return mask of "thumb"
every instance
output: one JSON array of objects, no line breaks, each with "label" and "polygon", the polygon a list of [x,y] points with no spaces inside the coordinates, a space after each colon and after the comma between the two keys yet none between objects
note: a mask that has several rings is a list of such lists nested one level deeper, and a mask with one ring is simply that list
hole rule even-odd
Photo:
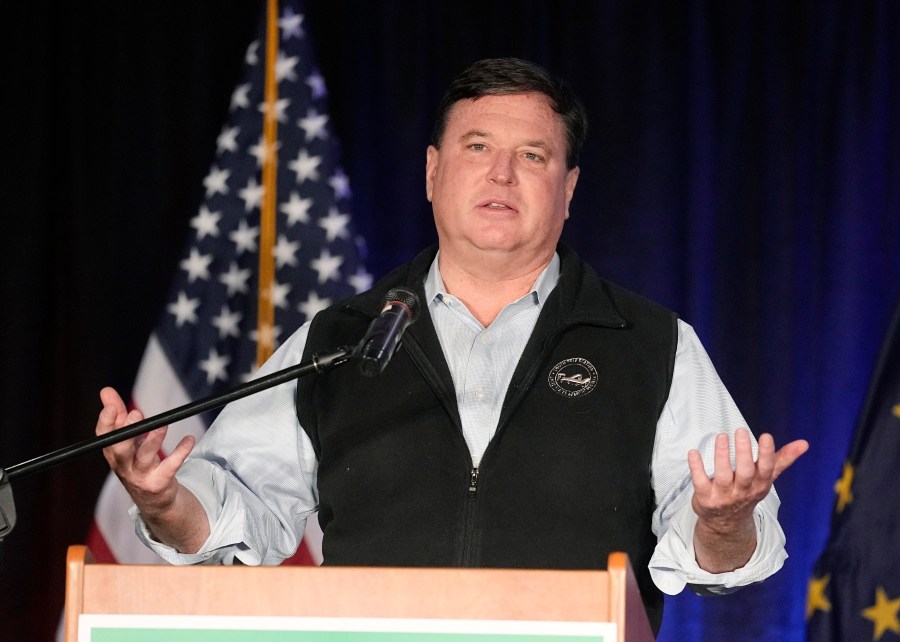
[{"label": "thumb", "polygon": [[789,443],[782,447],[776,454],[776,460],[773,475],[773,480],[777,478],[781,473],[789,467],[801,456],[809,450],[809,444],[805,439],[800,439]]}]

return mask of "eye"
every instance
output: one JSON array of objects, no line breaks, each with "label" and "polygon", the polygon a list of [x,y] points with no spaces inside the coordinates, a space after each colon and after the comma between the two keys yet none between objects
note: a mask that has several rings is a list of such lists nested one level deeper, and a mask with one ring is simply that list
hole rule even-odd
[{"label": "eye", "polygon": [[483,151],[486,149],[486,145],[483,143],[472,143],[468,145],[468,148],[474,151]]},{"label": "eye", "polygon": [[537,162],[543,162],[545,157],[535,152],[524,152],[523,155],[524,158],[530,161]]}]

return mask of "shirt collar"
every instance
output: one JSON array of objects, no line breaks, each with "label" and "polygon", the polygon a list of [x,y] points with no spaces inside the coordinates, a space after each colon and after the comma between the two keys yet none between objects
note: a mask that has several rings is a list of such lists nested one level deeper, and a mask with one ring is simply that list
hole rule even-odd
[{"label": "shirt collar", "polygon": [[[532,286],[530,293],[535,305],[542,306],[558,283],[560,275],[560,258],[558,253],[554,252],[552,259],[537,278]],[[443,282],[439,267],[439,259],[440,253],[439,250],[431,264],[424,282],[424,288],[426,299],[430,303],[449,295]]]}]

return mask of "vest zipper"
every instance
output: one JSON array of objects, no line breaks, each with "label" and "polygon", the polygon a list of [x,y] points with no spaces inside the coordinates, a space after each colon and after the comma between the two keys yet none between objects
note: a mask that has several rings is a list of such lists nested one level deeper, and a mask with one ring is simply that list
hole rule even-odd
[{"label": "vest zipper", "polygon": [[473,467],[471,471],[470,476],[470,481],[468,491],[468,501],[473,503],[476,499],[477,491],[477,484],[479,471],[477,467]]},{"label": "vest zipper", "polygon": [[461,566],[466,567],[472,564],[474,537],[474,519],[475,507],[473,505],[477,498],[477,486],[479,471],[476,466],[471,469],[467,493],[467,504],[464,529]]}]

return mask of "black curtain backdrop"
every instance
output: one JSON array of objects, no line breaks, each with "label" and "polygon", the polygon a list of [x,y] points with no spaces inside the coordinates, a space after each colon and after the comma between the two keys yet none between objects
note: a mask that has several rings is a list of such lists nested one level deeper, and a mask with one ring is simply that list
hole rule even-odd
[{"label": "black curtain backdrop", "polygon": [[[306,20],[330,94],[332,126],[340,137],[354,195],[355,221],[368,242],[370,269],[379,276],[435,239],[422,177],[433,108],[450,77],[477,58],[512,55],[530,58],[568,79],[585,102],[593,121],[565,239],[604,275],[673,308],[694,325],[752,428],[773,433],[778,443],[804,436],[813,449],[778,482],[790,558],[776,577],[723,598],[700,598],[685,594],[668,600],[661,640],[803,640],[806,581],[827,534],[833,491],[890,313],[900,297],[900,8],[897,2],[632,2],[330,2],[309,3]],[[147,337],[162,309],[242,63],[261,8],[258,3],[221,0],[214,3],[26,3],[2,9],[4,137],[2,279],[0,465],[8,466],[91,436],[103,384],[129,391]],[[62,606],[65,546],[84,540],[107,465],[99,454],[15,482],[19,524],[5,544],[0,583],[0,639],[52,640]]]}]

